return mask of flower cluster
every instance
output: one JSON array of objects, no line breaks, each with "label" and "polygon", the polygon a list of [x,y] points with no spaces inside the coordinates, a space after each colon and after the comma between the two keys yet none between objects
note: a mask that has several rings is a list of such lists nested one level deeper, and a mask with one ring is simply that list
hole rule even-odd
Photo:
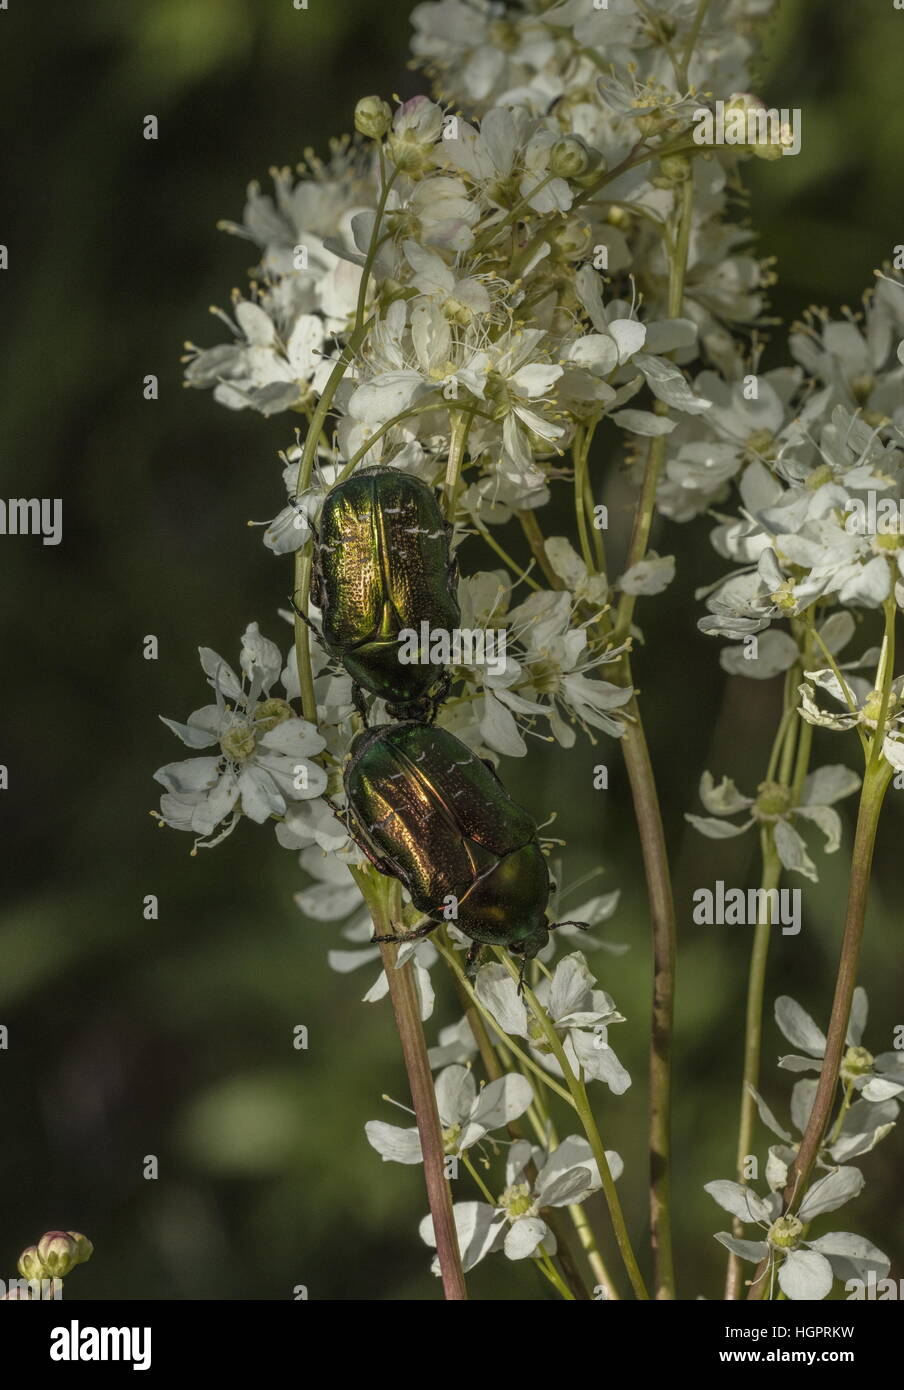
[{"label": "flower cluster", "polygon": [[[207,648],[200,658],[215,700],[169,728],[198,756],[160,768],[162,822],[216,845],[244,818],[272,824],[309,879],[295,899],[308,920],[340,923],[345,946],[329,954],[336,971],[381,964],[364,998],[383,999],[391,987],[359,885],[378,882],[336,798],[368,705],[360,687],[325,649],[326,591],[313,581],[332,490],[373,464],[420,480],[443,501],[431,540],[448,537],[447,572],[464,629],[482,639],[449,660],[428,717],[485,761],[525,756],[532,736],[569,748],[579,739],[623,738],[638,718],[631,667],[637,598],[661,594],[675,578],[675,557],[649,548],[655,510],[670,523],[711,516],[713,546],[726,568],[704,592],[700,631],[728,640],[719,657],[726,672],[764,680],[785,674],[785,711],[767,776],[752,796],[705,773],[699,791],[707,815],[687,817],[706,836],[724,840],[758,827],[782,869],[817,878],[804,831],[816,827],[833,853],[842,839],[837,803],[859,789],[861,777],[837,762],[811,770],[796,711],[812,726],[856,730],[872,761],[904,771],[904,680],[892,681],[894,607],[904,605],[904,283],[884,274],[858,314],[809,313],[790,335],[789,364],[760,373],[760,334],[772,272],[737,219],[742,160],[794,153],[794,132],[774,126],[750,86],[756,27],[774,0],[610,0],[600,8],[580,0],[427,0],[414,10],[413,55],[433,89],[392,106],[377,95],[357,102],[354,135],[334,142],[328,158],[273,172],[273,194],[251,184],[241,222],[223,225],[258,248],[248,285],[220,315],[229,341],[187,348],[185,378],[229,409],[304,420],[306,428],[280,455],[282,486],[260,505],[265,547],[294,564],[295,643],[288,658],[252,624],[244,634],[238,673]],[[444,957],[469,1000],[470,1014],[442,1032],[430,1055],[446,1159],[465,1168],[483,1198],[454,1205],[464,1268],[495,1251],[536,1261],[553,1284],[559,1208],[582,1230],[576,1207],[602,1186],[617,1228],[619,1155],[606,1153],[585,1116],[586,1083],[599,1080],[617,1097],[631,1084],[609,1038],[622,1017],[573,943],[577,922],[554,933],[568,948],[552,970],[553,937],[538,954],[527,995],[502,961],[484,962],[471,981],[454,953],[468,943],[451,919],[427,941],[407,882],[395,900],[408,934],[396,962],[411,965],[423,1021],[434,1011],[433,966]],[[863,1178],[847,1161],[868,1151],[893,1125],[904,1083],[895,1059],[870,1057],[859,1044],[866,1004],[858,995],[843,1072],[845,1105],[818,1159],[825,1172],[788,1216],[779,1196],[798,1145],[757,1094],[760,1116],[781,1142],[769,1150],[766,1197],[733,1182],[707,1188],[728,1212],[764,1227],[763,1241],[718,1236],[738,1258],[769,1262],[788,1298],[825,1297],[835,1274],[888,1267],[878,1250],[848,1232],[810,1239],[808,1222],[857,1194]],[[626,560],[610,571],[608,515],[588,462],[597,436],[642,486]],[[782,1059],[789,1070],[819,1068],[826,1039],[797,1004],[780,1000],[778,1024],[805,1056]],[[421,1162],[420,1130],[371,1122],[366,1135],[386,1161]],[[544,1105],[547,1089],[572,1102],[589,1136],[558,1139]],[[577,522],[575,541],[542,530],[544,510],[564,492]],[[457,577],[463,541],[480,537],[499,564]],[[886,640],[841,660],[862,622],[883,613]],[[804,1132],[816,1084],[803,1077],[792,1094],[792,1123]],[[704,126],[718,111],[748,133],[734,143],[714,143]],[[578,915],[592,926],[612,914],[617,894],[596,897]],[[366,716],[376,724],[410,707],[374,699]],[[518,529],[531,559],[512,558],[507,532]],[[482,1177],[505,1147],[495,1189]],[[472,1067],[494,1056],[482,1089]],[[497,661],[479,658],[502,635]],[[420,1234],[436,1244],[431,1217]]]},{"label": "flower cluster", "polygon": [[[659,493],[662,509],[689,515],[688,495],[708,497],[699,440],[713,436],[707,417],[737,411],[720,371],[734,379],[741,362],[734,329],[756,322],[768,273],[740,248],[746,235],[731,221],[729,193],[741,158],[768,148],[698,144],[694,126],[717,99],[748,108],[749,22],[770,8],[763,0],[738,0],[713,14],[682,1],[643,10],[617,0],[604,9],[534,3],[520,9],[445,0],[415,9],[413,52],[437,85],[394,108],[377,96],[358,102],[354,137],[336,141],[324,162],[309,153],[296,171],[275,170],[272,196],[251,184],[241,222],[222,225],[258,246],[259,260],[225,320],[233,341],[187,351],[186,380],[230,408],[318,417],[314,439],[281,455],[286,499],[263,531],[265,544],[278,555],[307,547],[328,488],[361,466],[385,463],[447,488],[458,539],[542,510],[557,485],[579,485],[578,461],[598,428],[609,429],[630,457],[668,438],[671,458]],[[632,691],[620,664],[631,631],[608,616],[616,598],[660,593],[675,574],[672,556],[636,554],[621,575],[607,575],[601,538],[592,547],[585,532],[579,556],[565,538],[551,537],[532,547],[550,587],[521,572],[473,574],[461,583],[460,605],[473,626],[505,627],[509,652],[502,674],[467,665],[452,672],[455,689],[439,720],[484,755],[523,756],[529,736],[545,728],[565,747],[581,732],[621,736]],[[193,767],[197,785],[167,768],[165,821],[209,838],[243,813],[260,820],[265,804],[279,821],[281,843],[334,849],[335,823],[315,790],[267,783],[278,773],[263,737],[235,760]],[[318,671],[319,762],[334,785],[352,729],[341,672]],[[776,380],[756,431],[738,425],[736,470],[755,432],[764,437],[794,384]],[[681,241],[687,260],[683,303],[677,313],[668,296],[669,262]],[[225,706],[210,738],[239,745],[221,719],[249,721],[247,704]],[[713,365],[692,384],[684,368],[702,355]],[[592,490],[582,484],[581,507],[592,507]]]},{"label": "flower cluster", "polygon": [[709,616],[700,620],[700,630],[744,645],[723,652],[723,665],[734,673],[763,678],[791,668],[803,647],[797,635],[812,629],[808,660],[822,655],[830,665],[809,675],[803,717],[823,723],[811,686],[821,686],[846,705],[860,680],[847,681],[840,671],[876,664],[874,652],[839,670],[834,658],[854,635],[852,612],[880,609],[885,602],[904,599],[904,408],[900,405],[904,370],[904,283],[883,277],[865,298],[863,313],[834,322],[825,314],[813,314],[791,334],[790,349],[799,366],[734,382],[713,382],[714,373],[704,373],[694,384],[713,400],[713,408],[669,464],[669,482],[694,498],[688,509],[717,508],[735,485],[740,505],[737,517],[718,513],[712,542],[719,555],[734,568],[705,595]]},{"label": "flower cluster", "polygon": [[[514,1126],[535,1102],[533,1087],[523,1073],[508,1073],[478,1088],[471,1066],[478,1049],[470,1024],[465,1018],[444,1030],[429,1059],[438,1072],[434,1083],[445,1151],[457,1177],[459,1160],[473,1174],[477,1165],[488,1169],[502,1146],[507,1150],[500,1180],[505,1185],[493,1201],[456,1201],[453,1210],[465,1271],[493,1252],[502,1251],[511,1260],[555,1255],[558,1243],[548,1223],[549,1211],[581,1203],[602,1185],[599,1169],[586,1139],[576,1135],[535,1145],[518,1136]],[[604,1081],[615,1095],[625,1092],[631,1081],[608,1042],[608,1026],[623,1020],[609,995],[599,990],[583,956],[577,951],[561,959],[547,987],[537,995],[562,1044],[568,1063],[577,1075]],[[485,964],[477,974],[473,997],[495,1033],[503,1039],[525,1039],[536,1062],[560,1078],[563,1074],[535,1017],[525,1005],[510,974],[500,964]],[[373,1121],[366,1124],[367,1139],[384,1160],[413,1165],[423,1160],[418,1129]],[[605,1151],[610,1172],[616,1180],[623,1171],[622,1159],[613,1151]],[[436,1245],[431,1217],[423,1220],[420,1233],[428,1245]]]},{"label": "flower cluster", "polygon": [[[904,1054],[892,1051],[874,1058],[861,1044],[868,1011],[866,992],[861,987],[855,991],[842,1070],[843,1100],[816,1163],[823,1174],[808,1189],[794,1212],[782,1214],[782,1193],[799,1146],[759,1094],[753,1092],[762,1123],[781,1141],[769,1147],[765,1171],[769,1193],[761,1197],[751,1187],[723,1179],[708,1183],[704,1189],[741,1224],[758,1224],[765,1235],[752,1241],[721,1231],[714,1237],[741,1260],[759,1264],[764,1260],[770,1282],[775,1275],[780,1289],[792,1300],[823,1300],[836,1280],[884,1278],[889,1271],[889,1259],[868,1240],[851,1232],[837,1231],[811,1238],[808,1227],[813,1220],[840,1207],[859,1194],[865,1184],[862,1172],[847,1161],[866,1154],[895,1127],[904,1086]],[[827,1039],[809,1014],[794,1000],[784,995],[775,1001],[775,1019],[786,1039],[804,1054],[781,1057],[779,1067],[794,1072],[820,1070]],[[807,1078],[795,1082],[790,1103],[792,1125],[801,1135],[806,1130],[818,1083]]]}]

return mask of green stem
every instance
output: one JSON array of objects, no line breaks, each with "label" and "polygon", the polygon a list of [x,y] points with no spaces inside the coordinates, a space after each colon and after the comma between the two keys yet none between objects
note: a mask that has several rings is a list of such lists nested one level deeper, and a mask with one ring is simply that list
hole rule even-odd
[{"label": "green stem", "polygon": [[680,61],[675,69],[676,85],[681,92],[687,88],[689,65],[711,0],[698,0],[698,6],[693,25]]},{"label": "green stem", "polygon": [[607,570],[605,546],[601,528],[595,524],[594,498],[588,471],[584,480],[584,503],[587,514],[592,523],[591,527],[596,563],[596,573],[605,575]]},{"label": "green stem", "polygon": [[[660,435],[651,441],[626,564],[626,570],[643,560],[647,554],[654,517],[657,491],[665,456],[666,436]],[[693,205],[693,179],[689,176],[676,193],[677,230],[670,253],[670,272],[668,298],[668,318],[680,317],[683,306]],[[637,599],[636,595],[624,593],[619,602],[613,639],[617,645],[629,635]],[[656,413],[666,416],[670,413],[663,401],[656,400]]]},{"label": "green stem", "polygon": [[421,414],[433,411],[441,407],[443,403],[442,396],[435,399],[420,400],[415,406],[410,406],[387,421],[376,430],[348,461],[336,477],[337,484],[346,480],[354,471],[358,464],[381,438],[394,427]]},{"label": "green stem", "polygon": [[549,1281],[566,1301],[576,1301],[574,1293],[566,1285],[553,1264],[549,1255],[541,1246],[541,1256],[533,1262],[541,1269]]},{"label": "green stem", "polygon": [[585,429],[577,427],[573,448],[574,478],[574,503],[582,556],[589,573],[594,573],[597,567],[597,560],[591,545],[587,514],[588,458],[595,428],[595,424]]},{"label": "green stem", "polygon": [[[857,715],[857,703],[849,686],[834,657],[818,631],[814,630],[814,638],[828,661],[831,669],[843,692],[850,713]],[[863,730],[858,724],[856,728],[864,753],[867,753],[867,742]]]},{"label": "green stem", "polygon": [[[621,744],[630,783],[642,850],[650,907],[653,959],[653,990],[651,1030],[649,1131],[651,1240],[654,1259],[655,1298],[674,1299],[675,1285],[671,1227],[671,1060],[674,1006],[677,925],[666,843],[654,772],[635,696],[626,708],[627,728]],[[676,229],[669,252],[668,316],[679,317],[683,306],[693,202],[693,180],[690,176],[675,192]],[[640,561],[647,553],[655,508],[656,491],[664,457],[664,437],[658,437],[651,445],[633,531],[628,566]],[[636,598],[625,594],[620,601],[613,639],[616,646],[630,634]],[[623,684],[634,684],[628,655],[621,662]]]},{"label": "green stem", "polygon": [[559,591],[566,587],[553,568],[546,553],[544,537],[534,512],[527,510],[521,510],[516,513],[533,556],[552,589]]},{"label": "green stem", "polygon": [[530,200],[536,197],[553,179],[555,175],[547,174],[528,194],[517,202],[502,219],[477,238],[471,250],[472,257],[481,254],[499,239],[499,234],[514,224],[530,206]]},{"label": "green stem", "polygon": [[590,1267],[598,1285],[605,1289],[606,1301],[619,1301],[619,1293],[603,1259],[597,1240],[588,1216],[582,1205],[571,1205],[568,1210]]},{"label": "green stem", "polygon": [[876,679],[876,688],[881,690],[880,706],[876,722],[876,732],[872,740],[868,767],[875,770],[883,765],[883,747],[887,718],[891,701],[895,656],[895,648],[897,605],[895,591],[896,566],[890,579],[891,591],[884,605],[885,630]]},{"label": "green stem", "polygon": [[855,1093],[852,1081],[847,1081],[844,1086],[843,1100],[829,1138],[829,1146],[834,1145],[838,1140],[853,1097]]},{"label": "green stem", "polygon": [[451,431],[450,446],[444,485],[444,509],[447,520],[454,520],[456,499],[464,457],[467,439],[472,423],[472,416],[464,411],[454,420]]},{"label": "green stem", "polygon": [[528,571],[519,566],[495,538],[486,526],[476,516],[473,520],[474,526],[486,543],[499,557],[503,561],[516,577],[516,582],[525,582],[535,591],[540,591],[541,587]]},{"label": "green stem", "polygon": [[572,1094],[545,1071],[507,1035],[502,1032],[492,1015],[486,1010],[477,996],[453,950],[436,938],[434,942],[437,949],[450,966],[464,989],[494,1033],[505,1041],[507,1047],[523,1067],[573,1107],[574,1103]]},{"label": "green stem", "polygon": [[[550,1049],[561,1069],[601,1176],[602,1185],[619,1251],[636,1297],[642,1300],[649,1298],[630,1240],[621,1206],[604,1148],[588,1098],[584,1081],[575,1075],[553,1023],[531,989],[525,985],[524,995],[543,1032]],[[508,952],[498,948],[496,954],[514,979],[519,979],[519,972]]]},{"label": "green stem", "polygon": [[674,1298],[674,1274],[670,1220],[671,1196],[671,1067],[676,957],[676,918],[667,849],[654,773],[636,699],[632,699],[626,710],[629,720],[621,745],[631,788],[643,858],[650,910],[653,954],[653,992],[651,1016],[649,1131],[651,1244],[653,1252],[656,1299]]},{"label": "green stem", "polygon": [[[767,899],[761,899],[750,963],[747,994],[743,1073],[736,1159],[737,1182],[746,1185],[745,1167],[752,1143],[756,1109],[756,1103],[750,1088],[758,1088],[761,1056],[764,991],[771,925]],[[775,849],[773,829],[764,825],[761,830],[762,874],[761,887],[766,893],[778,887],[783,867]],[[736,1255],[729,1255],[725,1294],[727,1301],[740,1298],[743,1281],[743,1266]],[[743,1225],[736,1221],[733,1234],[743,1238]]]},{"label": "green stem", "polygon": [[[790,806],[799,804],[808,770],[812,743],[812,726],[800,719],[797,709],[797,694],[799,682],[811,659],[814,630],[812,617],[794,625],[794,634],[800,647],[800,656],[785,675],[783,712],[773,744],[765,781],[770,783],[777,778],[779,785],[788,791]],[[746,1184],[744,1169],[752,1144],[756,1104],[751,1089],[759,1086],[765,982],[770,936],[768,916],[761,914],[756,927],[748,978],[743,1071],[736,1165],[738,1183]],[[760,888],[766,893],[778,888],[783,868],[775,847],[774,827],[762,824],[760,833],[762,872]],[[737,1256],[729,1254],[724,1297],[729,1301],[740,1299],[743,1286],[743,1267]],[[732,1233],[743,1238],[743,1224],[735,1219]]]},{"label": "green stem", "polygon": [[[499,1079],[504,1073],[483,1020],[479,1014],[457,976],[452,977],[466,1018],[477,1045],[487,1080],[491,1081]],[[588,1291],[574,1262],[566,1238],[560,1213],[554,1209],[544,1209],[543,1215],[557,1242],[557,1255],[564,1280],[577,1301],[589,1301]],[[506,1127],[512,1139],[517,1140],[524,1137],[524,1131],[517,1121],[509,1121]],[[532,1184],[536,1181],[537,1170],[532,1160],[525,1169]],[[545,1144],[545,1136],[540,1132],[540,1142]],[[574,1209],[584,1215],[581,1206]],[[575,1219],[576,1230],[579,1225]]]}]

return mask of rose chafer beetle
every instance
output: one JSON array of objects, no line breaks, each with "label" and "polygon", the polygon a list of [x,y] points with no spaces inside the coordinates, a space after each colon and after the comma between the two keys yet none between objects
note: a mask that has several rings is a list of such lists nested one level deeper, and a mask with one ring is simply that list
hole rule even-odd
[{"label": "rose chafer beetle", "polygon": [[550,931],[561,925],[587,926],[583,923],[550,923],[546,911],[551,885],[545,858],[538,842],[536,825],[529,813],[512,800],[493,769],[451,733],[434,725],[410,721],[374,727],[356,736],[344,775],[349,831],[378,871],[399,879],[427,920],[409,932],[372,938],[376,941],[404,941],[425,937],[449,918],[473,943],[467,962],[472,964],[483,945],[505,946],[526,965],[547,943]]},{"label": "rose chafer beetle", "polygon": [[400,632],[421,629],[421,624],[451,632],[461,622],[457,594],[457,566],[450,552],[451,525],[444,520],[434,491],[424,481],[392,467],[376,466],[359,470],[332,488],[325,500],[314,539],[311,597],[322,613],[320,637],[330,654],[340,659],[354,683],[355,702],[364,714],[361,688],[385,700],[392,718],[432,718],[449,687],[444,668],[426,658],[420,662],[400,661]]}]

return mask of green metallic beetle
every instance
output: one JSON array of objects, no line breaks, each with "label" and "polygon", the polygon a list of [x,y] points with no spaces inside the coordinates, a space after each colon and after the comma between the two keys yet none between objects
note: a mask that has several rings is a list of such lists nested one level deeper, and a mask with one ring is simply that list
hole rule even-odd
[{"label": "green metallic beetle", "polygon": [[474,942],[467,963],[472,964],[483,945],[505,946],[525,964],[546,945],[550,931],[561,925],[587,926],[583,923],[550,923],[546,911],[551,885],[533,817],[510,798],[492,767],[446,729],[412,721],[369,728],[356,737],[344,775],[349,832],[377,869],[399,880],[428,920],[414,930],[397,936],[373,937],[376,942],[423,938],[448,919]]},{"label": "green metallic beetle", "polygon": [[402,631],[421,631],[421,624],[450,633],[461,621],[456,591],[458,571],[450,552],[451,526],[444,520],[434,491],[422,480],[389,466],[363,468],[332,488],[323,505],[313,551],[311,598],[322,614],[321,639],[331,655],[339,658],[354,682],[356,703],[364,714],[361,689],[386,700],[392,718],[432,718],[449,685],[442,666],[428,660],[407,663],[400,659]]}]

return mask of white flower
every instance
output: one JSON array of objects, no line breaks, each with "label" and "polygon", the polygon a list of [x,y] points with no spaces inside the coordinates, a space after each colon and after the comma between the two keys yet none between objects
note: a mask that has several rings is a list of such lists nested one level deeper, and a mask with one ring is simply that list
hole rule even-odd
[{"label": "white flower", "polygon": [[403,103],[397,108],[393,118],[393,124],[387,144],[387,152],[397,168],[413,177],[418,177],[426,172],[432,163],[435,145],[441,134],[443,123],[443,109],[424,95],[419,95]]},{"label": "white flower", "polygon": [[833,400],[862,411],[868,425],[889,424],[892,416],[901,417],[901,392],[904,385],[904,370],[894,357],[896,319],[900,338],[902,296],[886,288],[890,282],[881,280],[876,293],[877,309],[867,300],[865,319],[859,324],[853,317],[831,322],[827,316],[811,312],[790,339],[791,353],[805,368],[831,390]]},{"label": "white flower", "polygon": [[564,427],[549,417],[549,400],[551,389],[564,372],[561,366],[547,360],[546,331],[538,328],[511,329],[488,347],[491,357],[485,395],[495,408],[495,417],[502,425],[500,468],[505,477],[531,485],[542,476],[534,461],[534,449],[553,446],[565,433]]},{"label": "white flower", "polygon": [[[801,700],[800,713],[809,724],[835,730],[847,730],[858,727],[871,735],[881,734],[883,741],[883,754],[895,769],[904,766],[904,703],[904,675],[891,682],[883,729],[878,731],[878,722],[882,713],[882,692],[865,679],[849,674],[851,667],[847,665],[838,668],[844,684],[832,669],[809,670],[804,673],[806,678],[799,688]],[[823,690],[836,703],[827,711],[817,701],[817,690]],[[864,663],[877,653],[868,652],[862,659]]]},{"label": "white flower", "polygon": [[282,656],[276,645],[262,637],[255,622],[245,630],[241,656],[242,680],[218,654],[207,648],[200,648],[201,663],[217,701],[193,712],[185,724],[162,719],[188,747],[199,750],[218,746],[218,753],[166,765],[153,774],[166,790],[161,799],[161,820],[172,827],[195,833],[195,848],[215,844],[232,831],[242,815],[258,823],[284,816],[290,804],[319,797],[326,789],[326,772],[310,759],[325,748],[325,739],[312,724],[296,716],[287,700],[269,695],[282,669]]},{"label": "white flower", "polygon": [[868,1241],[849,1232],[836,1232],[813,1240],[803,1239],[806,1225],[823,1213],[835,1210],[860,1193],[863,1185],[862,1174],[854,1167],[837,1167],[809,1186],[794,1216],[781,1215],[782,1199],[776,1191],[761,1199],[753,1189],[725,1179],[708,1183],[703,1188],[722,1208],[743,1223],[754,1223],[764,1230],[766,1238],[752,1241],[738,1238],[726,1232],[717,1232],[714,1238],[741,1259],[757,1264],[767,1259],[769,1277],[777,1270],[778,1285],[790,1300],[823,1300],[830,1292],[834,1278],[859,1277],[865,1282],[870,1269],[884,1278],[890,1265],[886,1257]]},{"label": "white flower", "polygon": [[[505,1187],[495,1207],[483,1202],[456,1203],[453,1210],[463,1268],[467,1272],[488,1254],[501,1249],[510,1260],[534,1258],[541,1254],[554,1255],[557,1250],[556,1239],[542,1215],[542,1210],[582,1203],[602,1185],[599,1170],[586,1139],[574,1134],[563,1140],[548,1156],[520,1139],[509,1147],[505,1167]],[[432,1216],[421,1221],[420,1233],[425,1244],[436,1245]],[[606,1156],[613,1177],[617,1179],[624,1170],[621,1158],[615,1151],[607,1151]],[[526,1171],[530,1163],[537,1169],[536,1178],[532,1182]],[[433,1260],[433,1272],[439,1273],[438,1261]]]},{"label": "white flower", "polygon": [[[792,823],[796,819],[815,824],[825,835],[825,853],[836,853],[841,843],[841,820],[834,808],[835,803],[857,791],[861,781],[859,775],[842,765],[823,766],[806,778],[800,803],[795,805],[789,790],[778,782],[761,783],[756,799],[740,794],[732,780],[724,777],[718,786],[708,771],[702,774],[699,795],[710,816],[702,817],[688,813],[685,817],[695,828],[710,839],[723,840],[737,837],[756,825],[771,825],[776,849],[783,866],[815,882],[819,878],[803,839]],[[742,813],[747,817],[739,825],[728,818]]]},{"label": "white flower", "polygon": [[238,298],[234,306],[235,324],[223,313],[222,318],[234,331],[238,342],[206,350],[193,349],[184,375],[189,386],[209,386],[215,383],[214,396],[219,403],[237,411],[250,407],[268,415],[312,402],[321,389],[330,366],[324,363],[325,328],[321,318],[311,314],[301,314],[294,321],[286,338],[282,338],[277,324],[267,309],[264,295],[264,304]]},{"label": "white flower", "polygon": [[[445,1153],[460,1157],[491,1132],[502,1128],[522,1115],[532,1103],[533,1095],[529,1081],[518,1073],[507,1074],[479,1089],[472,1071],[467,1067],[456,1064],[443,1068],[434,1082]],[[416,1127],[403,1129],[380,1121],[370,1121],[365,1127],[368,1140],[386,1161],[413,1163],[422,1162],[420,1138]]]},{"label": "white flower", "polygon": [[490,295],[482,281],[474,277],[458,278],[437,253],[419,246],[417,242],[409,239],[403,245],[405,257],[414,272],[410,283],[432,302],[436,303],[447,320],[463,327],[469,326],[475,317],[489,313],[491,305]]},{"label": "white flower", "polygon": [[395,185],[388,200],[389,222],[396,235],[410,235],[419,245],[460,253],[469,249],[474,239],[473,229],[480,218],[480,211],[462,179],[448,174],[438,174],[420,179],[406,194],[399,193]]},{"label": "white flower", "polygon": [[435,394],[440,407],[444,397],[456,399],[469,393],[482,400],[489,358],[479,344],[482,334],[453,333],[449,322],[436,301],[420,298],[411,306],[397,299],[370,334],[359,383],[348,400],[348,416],[362,427],[359,436],[345,432],[341,435],[344,450],[362,448],[368,435],[430,394]]},{"label": "white flower", "polygon": [[[904,1094],[904,1054],[893,1051],[874,1057],[861,1045],[868,1012],[866,992],[859,986],[855,992],[846,1038],[847,1050],[842,1060],[840,1075],[843,1083],[871,1103],[898,1101]],[[790,996],[780,996],[775,1005],[776,1023],[789,1042],[806,1056],[793,1054],[781,1057],[778,1066],[793,1072],[812,1071],[821,1072],[827,1039],[810,1016]],[[844,1157],[855,1156],[847,1148]]]},{"label": "white flower", "polygon": [[[574,746],[574,731],[562,717],[562,712],[586,730],[596,728],[614,737],[622,737],[625,725],[616,712],[631,701],[633,690],[589,675],[597,667],[617,661],[623,648],[604,651],[589,648],[586,627],[572,627],[575,600],[569,591],[537,591],[509,613],[510,635],[524,680],[516,688],[499,686],[492,694],[514,714],[529,720],[548,718],[553,735],[564,748]],[[586,568],[579,584],[587,581]]]},{"label": "white flower", "polygon": [[[630,1086],[631,1080],[608,1041],[608,1026],[625,1020],[609,995],[595,987],[595,980],[582,953],[577,951],[564,957],[557,965],[551,981],[542,980],[536,991],[537,999],[547,1011],[572,1069],[576,1074],[603,1081],[615,1095],[620,1095]],[[491,963],[478,970],[475,987],[479,999],[504,1031],[528,1039],[535,1054],[546,1069],[561,1077],[562,1071],[538,1022],[529,1012],[520,997],[515,982],[502,964]]]}]

